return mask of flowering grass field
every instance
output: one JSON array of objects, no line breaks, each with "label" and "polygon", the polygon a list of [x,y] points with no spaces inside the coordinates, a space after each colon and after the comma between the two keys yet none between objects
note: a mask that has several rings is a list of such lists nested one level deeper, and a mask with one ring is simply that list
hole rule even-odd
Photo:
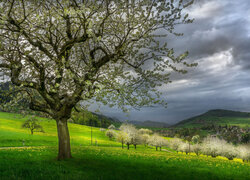
[{"label": "flowering grass field", "polygon": [[[129,150],[121,148],[119,143],[109,140],[99,128],[93,128],[93,146],[90,145],[90,127],[73,124],[69,126],[71,137],[72,151],[73,159],[62,161],[56,161],[57,147],[56,126],[54,121],[46,119],[41,119],[41,124],[44,128],[45,133],[36,133],[30,136],[28,130],[19,128],[24,120],[18,115],[4,113],[0,113],[0,179],[63,179],[158,179],[250,179],[250,163],[244,163],[240,160],[231,161],[221,158],[214,158],[203,156],[198,157],[193,154],[189,155],[179,154],[169,151],[156,151],[153,147],[146,148],[142,146],[138,146],[136,150],[132,148]],[[97,140],[97,146],[94,144]]]}]

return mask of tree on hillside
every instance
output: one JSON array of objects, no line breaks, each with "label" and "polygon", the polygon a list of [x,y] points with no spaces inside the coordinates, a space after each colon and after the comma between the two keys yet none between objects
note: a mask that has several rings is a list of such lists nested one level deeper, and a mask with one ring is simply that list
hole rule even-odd
[{"label": "tree on hillside", "polygon": [[224,145],[223,146],[221,150],[220,149],[220,154],[225,157],[229,159],[227,160],[233,160],[236,156],[237,158],[237,149],[233,144],[227,143]]},{"label": "tree on hillside", "polygon": [[123,132],[124,131],[120,131],[116,136],[116,140],[122,144],[122,150],[124,148],[124,144],[125,144],[127,139],[129,138],[127,133]]},{"label": "tree on hillside", "polygon": [[182,143],[183,143],[181,139],[177,138],[174,138],[170,140],[170,147],[176,151],[178,153],[180,147]]},{"label": "tree on hillside", "polygon": [[128,1],[115,1],[111,0],[93,1],[71,0],[48,0],[44,1],[34,0],[2,0],[0,4],[0,63],[1,75],[7,76],[6,81],[11,81],[16,87],[15,91],[28,98],[30,109],[48,114],[56,120],[58,133],[59,144],[58,159],[71,158],[70,138],[67,121],[71,116],[72,109],[81,101],[88,103],[95,101],[111,106],[115,105],[127,112],[128,105],[137,108],[159,104],[165,105],[165,101],[160,98],[159,86],[170,83],[170,72],[186,73],[186,67],[195,66],[185,61],[188,52],[176,56],[173,49],[169,48],[164,39],[168,34],[179,36],[174,30],[176,24],[184,24],[193,22],[183,10],[192,4],[193,0],[189,2],[181,0],[175,0],[164,1],[160,0]]},{"label": "tree on hillside", "polygon": [[146,148],[147,146],[150,142],[149,143],[150,138],[150,134],[154,133],[151,131],[153,130],[147,129],[142,128],[138,130],[138,132],[141,136],[141,142]]},{"label": "tree on hillside", "polygon": [[107,130],[105,134],[108,138],[109,136],[109,140],[112,140],[116,135],[117,134],[113,131],[115,130]]},{"label": "tree on hillside", "polygon": [[141,137],[142,144],[146,147],[147,147],[149,143],[150,135],[148,134],[142,134]]},{"label": "tree on hillside", "polygon": [[138,145],[142,143],[142,139],[140,133],[139,135],[138,130],[134,131],[132,131],[129,135],[131,140],[131,144],[134,145],[135,150],[137,146]]},{"label": "tree on hillside", "polygon": [[185,152],[187,154],[191,152],[190,143],[188,142],[182,142],[179,148],[179,152],[180,150],[183,154]]},{"label": "tree on hillside", "polygon": [[30,130],[32,136],[34,132],[44,132],[43,127],[39,124],[37,119],[33,116],[31,117],[25,121],[22,125],[22,128],[26,128]]},{"label": "tree on hillside", "polygon": [[223,147],[228,143],[224,140],[216,137],[209,136],[204,139],[203,138],[202,145],[202,153],[208,156],[210,155],[211,156],[215,158],[216,157],[221,154],[222,154],[223,150]]},{"label": "tree on hillside", "polygon": [[190,147],[190,141],[189,144],[189,151],[193,151],[198,157],[200,155],[202,147],[201,146],[199,143],[200,143],[200,136],[198,135],[194,135],[196,136],[193,136],[191,140],[193,144],[191,147],[191,150]]},{"label": "tree on hillside", "polygon": [[192,148],[191,148],[194,153],[198,156],[200,155],[202,149],[201,145],[197,143],[197,144],[192,145]]},{"label": "tree on hillside", "polygon": [[142,143],[141,135],[139,133],[135,126],[131,124],[123,124],[120,126],[120,130],[125,133],[127,134],[127,138],[125,139],[125,143],[126,143],[128,150],[130,145],[134,145],[134,146],[136,150],[136,146]]},{"label": "tree on hillside", "polygon": [[159,146],[160,150],[161,151],[162,146],[166,145],[166,140],[159,136],[160,135],[154,134],[150,137],[149,142],[149,144],[156,147],[156,151],[157,151]]}]

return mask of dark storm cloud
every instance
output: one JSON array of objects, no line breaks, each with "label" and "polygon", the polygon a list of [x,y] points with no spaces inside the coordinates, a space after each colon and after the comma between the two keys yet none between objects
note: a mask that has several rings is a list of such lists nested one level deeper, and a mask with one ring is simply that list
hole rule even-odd
[{"label": "dark storm cloud", "polygon": [[177,32],[183,32],[184,36],[180,37],[170,36],[166,39],[170,47],[174,47],[176,54],[189,50],[190,54],[188,60],[191,62],[199,62],[198,67],[189,70],[189,74],[183,75],[174,73],[172,76],[173,83],[168,86],[163,86],[161,89],[168,103],[168,109],[160,107],[148,108],[144,108],[139,111],[132,110],[130,116],[126,117],[121,111],[114,109],[103,108],[102,113],[122,119],[137,120],[148,120],[163,121],[173,123],[204,112],[213,109],[221,108],[235,110],[246,111],[250,111],[250,58],[250,0],[199,0],[188,10],[191,18],[195,18],[194,23],[186,25],[181,25],[175,28]]},{"label": "dark storm cloud", "polygon": [[[195,19],[194,23],[177,27],[175,30],[186,34],[180,38],[171,36],[169,44],[179,51],[184,51],[182,50],[188,49],[190,53],[190,58],[193,59],[206,56],[209,56],[214,53],[229,49],[231,46],[236,50],[235,54],[236,56],[249,49],[249,45],[250,41],[248,34],[249,34],[249,12],[247,13],[249,6],[250,2],[239,0],[238,3],[232,3],[228,0],[218,0],[214,1],[207,1],[201,5],[197,5],[192,8],[190,13],[191,17],[193,15]],[[209,12],[202,12],[207,11]]]}]

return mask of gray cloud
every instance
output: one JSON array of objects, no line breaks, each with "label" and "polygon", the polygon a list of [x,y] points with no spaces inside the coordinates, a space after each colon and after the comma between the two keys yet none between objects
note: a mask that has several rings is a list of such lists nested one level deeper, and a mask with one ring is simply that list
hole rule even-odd
[{"label": "gray cloud", "polygon": [[160,88],[168,102],[167,110],[161,107],[149,108],[143,108],[139,111],[133,110],[127,118],[120,110],[103,107],[101,109],[104,114],[117,117],[121,119],[140,120],[153,120],[174,123],[184,119],[204,112],[211,109],[221,108],[244,111],[250,111],[250,84],[249,86],[250,78],[249,74],[250,66],[250,0],[244,0],[230,1],[228,0],[199,0],[189,10],[190,16],[195,18],[194,23],[186,25],[181,25],[175,28],[177,32],[184,32],[184,36],[180,37],[171,36],[167,39],[169,46],[174,48],[177,54],[187,50],[190,52],[189,61],[199,63],[198,67],[191,69],[187,75],[174,74],[171,76],[173,81],[171,85]]}]

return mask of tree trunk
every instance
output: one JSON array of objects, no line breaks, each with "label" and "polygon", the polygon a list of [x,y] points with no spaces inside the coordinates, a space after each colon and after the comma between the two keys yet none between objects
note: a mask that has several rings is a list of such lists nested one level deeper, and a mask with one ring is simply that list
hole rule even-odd
[{"label": "tree trunk", "polygon": [[158,147],[156,145],[156,151],[158,151]]},{"label": "tree trunk", "polygon": [[134,146],[136,150],[136,145],[134,145]]},{"label": "tree trunk", "polygon": [[62,160],[72,158],[71,154],[70,141],[69,131],[68,129],[67,120],[58,120],[56,121],[57,123],[58,141],[59,142],[58,147],[58,160]]},{"label": "tree trunk", "polygon": [[127,148],[129,151],[129,144],[127,144]]},{"label": "tree trunk", "polygon": [[122,143],[122,149],[124,149],[124,143]]},{"label": "tree trunk", "polygon": [[160,152],[161,150],[161,145],[160,147]]},{"label": "tree trunk", "polygon": [[31,128],[31,135],[33,135],[33,130]]}]

